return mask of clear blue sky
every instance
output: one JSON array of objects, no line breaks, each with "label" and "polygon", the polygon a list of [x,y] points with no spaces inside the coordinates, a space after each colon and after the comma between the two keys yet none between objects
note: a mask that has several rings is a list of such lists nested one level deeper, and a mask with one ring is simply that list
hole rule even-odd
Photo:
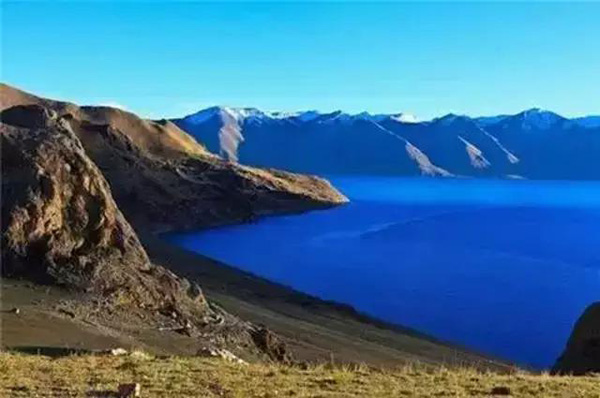
[{"label": "clear blue sky", "polygon": [[306,109],[387,112],[408,111],[423,119],[451,112],[473,115],[511,113],[535,106],[550,109],[565,115],[600,114],[600,3],[395,3],[279,3],[113,2],[2,2],[2,81],[39,94],[88,104],[116,103],[150,118],[180,116],[210,105],[254,106],[267,110],[302,110]]}]

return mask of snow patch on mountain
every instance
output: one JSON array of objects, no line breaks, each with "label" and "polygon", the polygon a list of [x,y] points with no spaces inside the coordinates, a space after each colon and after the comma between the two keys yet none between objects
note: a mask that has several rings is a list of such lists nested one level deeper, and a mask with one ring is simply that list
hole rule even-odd
[{"label": "snow patch on mountain", "polygon": [[[326,124],[339,122],[344,123],[352,123],[359,120],[380,123],[389,120],[401,123],[422,123],[414,115],[407,113],[383,114],[364,112],[353,114],[341,111],[327,112],[321,112],[314,110],[293,112],[271,111],[264,111],[251,107],[238,107],[214,106],[184,117],[185,121],[192,124],[201,124],[216,116],[226,113],[237,120],[241,124],[251,122],[286,121],[295,122],[313,122]],[[429,123],[440,123],[447,126],[458,120],[471,120],[481,127],[485,128],[496,124],[513,120],[518,120],[524,130],[538,129],[545,130],[552,128],[555,124],[563,120],[569,120],[576,125],[588,128],[595,128],[600,127],[600,116],[590,116],[571,119],[566,119],[556,113],[537,108],[533,108],[517,114],[511,115],[484,116],[472,118],[451,113],[444,116],[432,119]]]},{"label": "snow patch on mountain", "polygon": [[478,148],[474,145],[459,135],[458,137],[465,145],[465,149],[470,160],[472,166],[478,169],[488,168],[491,165],[489,161],[483,156],[483,152]]},{"label": "snow patch on mountain", "polygon": [[260,122],[280,120],[307,122],[330,123],[340,122],[345,123],[351,123],[358,120],[378,122],[381,122],[387,119],[402,123],[419,123],[418,119],[413,115],[407,113],[387,114],[372,114],[368,112],[363,112],[355,114],[346,113],[341,111],[328,112],[321,112],[314,110],[294,112],[268,111],[262,111],[256,108],[248,107],[238,107],[214,106],[184,117],[185,121],[192,124],[201,124],[216,116],[220,116],[226,114],[236,119],[241,124],[249,122]]},{"label": "snow patch on mountain", "polygon": [[449,177],[453,175],[446,170],[433,164],[427,155],[407,140],[403,140],[405,141],[405,147],[406,151],[410,158],[414,160],[417,164],[420,170],[422,175],[429,176],[440,176]]},{"label": "snow patch on mountain", "polygon": [[391,115],[389,116],[391,120],[402,123],[419,123],[419,120],[414,115],[406,113],[398,113],[400,114]]}]

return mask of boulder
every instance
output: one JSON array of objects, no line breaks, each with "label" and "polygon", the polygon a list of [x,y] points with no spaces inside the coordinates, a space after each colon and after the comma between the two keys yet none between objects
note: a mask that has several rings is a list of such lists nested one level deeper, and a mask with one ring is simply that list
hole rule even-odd
[{"label": "boulder", "polygon": [[118,397],[121,398],[136,398],[141,396],[141,387],[139,383],[127,383],[125,384],[120,384],[118,387]]}]

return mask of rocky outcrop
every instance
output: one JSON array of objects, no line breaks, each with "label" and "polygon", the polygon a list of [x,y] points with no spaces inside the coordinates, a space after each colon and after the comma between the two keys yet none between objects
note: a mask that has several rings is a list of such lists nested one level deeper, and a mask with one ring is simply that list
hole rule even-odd
[{"label": "rocky outcrop", "polygon": [[570,373],[579,375],[594,372],[600,372],[600,301],[589,306],[578,320],[575,325],[564,352],[557,361],[553,369],[553,373]]},{"label": "rocky outcrop", "polygon": [[0,91],[4,110],[19,104],[36,104],[53,111],[65,121],[80,140],[88,156],[98,166],[109,183],[118,206],[134,226],[155,231],[195,228],[220,224],[248,221],[265,214],[291,212],[335,205],[345,202],[346,198],[338,192],[326,181],[321,178],[278,171],[252,168],[228,162],[207,152],[202,145],[168,121],[147,121],[122,110],[104,107],[79,107],[73,104],[39,98],[2,84]]},{"label": "rocky outcrop", "polygon": [[205,313],[208,307],[201,294],[188,294],[192,289],[191,285],[165,269],[151,264],[135,233],[118,208],[112,197],[109,185],[99,170],[87,155],[80,141],[71,128],[67,119],[58,116],[55,111],[39,105],[23,105],[2,111],[0,129],[2,144],[2,275],[12,277],[23,277],[43,283],[57,284],[107,298],[116,305],[160,311],[175,311],[193,319]]},{"label": "rocky outcrop", "polygon": [[72,117],[68,115],[59,116],[56,111],[37,104],[10,107],[1,113],[0,133],[2,150],[2,277],[28,279],[36,283],[61,286],[79,293],[75,301],[63,304],[75,309],[67,313],[72,317],[78,314],[95,324],[110,327],[136,318],[135,325],[196,338],[200,343],[221,349],[230,348],[236,352],[256,357],[272,357],[271,348],[255,342],[254,326],[235,317],[206,301],[199,286],[150,261],[135,232],[119,209],[112,196],[109,184],[90,157],[72,127]]},{"label": "rocky outcrop", "polygon": [[73,305],[80,306],[86,317],[101,325],[113,325],[119,320],[137,319],[151,328],[199,338],[212,347],[231,347],[233,352],[285,357],[285,346],[266,330],[259,335],[253,325],[240,320],[205,300],[200,287],[151,262],[131,225],[151,231],[199,227],[250,220],[268,213],[297,211],[343,203],[346,199],[323,179],[272,170],[262,170],[231,163],[207,152],[202,145],[168,121],[147,121],[125,111],[103,107],[80,107],[73,104],[40,98],[5,85],[0,85],[0,130],[2,148],[2,276],[26,279],[45,284],[58,285],[82,293]]},{"label": "rocky outcrop", "polygon": [[[58,115],[71,115],[72,119],[83,120],[92,125],[100,126],[104,125],[109,126],[121,132],[131,144],[149,154],[171,158],[186,156],[193,156],[207,153],[206,149],[192,137],[184,133],[171,122],[144,120],[132,113],[119,109],[102,106],[85,106],[81,107],[72,103],[42,98],[25,92],[5,84],[0,84],[0,111],[18,105],[39,105],[45,108],[54,110]],[[80,137],[84,142],[86,137]]]},{"label": "rocky outcrop", "polygon": [[269,358],[275,361],[285,363],[291,363],[293,359],[286,345],[279,337],[263,326],[256,326],[250,329],[250,334],[256,346],[269,356]]}]

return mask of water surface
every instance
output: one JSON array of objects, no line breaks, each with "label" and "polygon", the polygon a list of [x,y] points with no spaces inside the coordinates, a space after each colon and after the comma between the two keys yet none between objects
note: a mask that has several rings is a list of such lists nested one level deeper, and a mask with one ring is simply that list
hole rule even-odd
[{"label": "water surface", "polygon": [[353,201],[339,208],[296,215],[266,218],[256,223],[171,235],[166,238],[182,246],[267,278],[323,298],[347,303],[368,314],[422,331],[442,339],[538,368],[550,367],[561,351],[576,319],[587,305],[600,298],[600,183],[416,179],[344,177],[330,180]]}]

